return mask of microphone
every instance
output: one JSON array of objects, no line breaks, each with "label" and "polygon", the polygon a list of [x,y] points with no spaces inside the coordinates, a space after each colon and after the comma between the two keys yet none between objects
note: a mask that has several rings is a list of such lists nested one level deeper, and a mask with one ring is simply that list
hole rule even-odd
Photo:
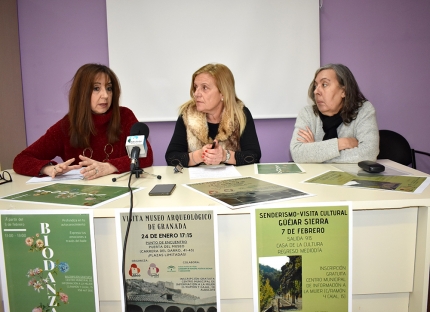
[{"label": "microphone", "polygon": [[131,160],[130,169],[133,173],[134,170],[139,168],[139,158],[146,157],[147,155],[147,147],[146,140],[149,134],[149,129],[146,124],[141,122],[136,122],[138,123],[133,124],[130,131],[130,136],[127,137],[126,142],[126,147],[128,155]]}]

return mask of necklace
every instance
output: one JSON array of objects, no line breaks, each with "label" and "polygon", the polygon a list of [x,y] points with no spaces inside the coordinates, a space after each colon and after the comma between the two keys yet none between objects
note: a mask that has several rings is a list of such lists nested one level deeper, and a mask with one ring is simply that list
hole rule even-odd
[{"label": "necklace", "polygon": [[[104,153],[106,154],[106,158],[102,161],[105,162],[107,162],[109,159],[110,154],[112,154],[113,150],[113,146],[109,143],[107,143],[104,147]],[[91,159],[92,159],[93,151],[94,150],[90,147],[88,147],[83,150],[83,156],[87,157]],[[88,157],[86,154],[87,152],[89,155]]]}]

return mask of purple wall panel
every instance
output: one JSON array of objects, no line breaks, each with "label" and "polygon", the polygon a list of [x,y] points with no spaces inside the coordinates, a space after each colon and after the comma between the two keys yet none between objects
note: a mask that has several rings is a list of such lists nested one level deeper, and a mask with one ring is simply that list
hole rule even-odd
[{"label": "purple wall panel", "polygon": [[68,110],[68,95],[69,83],[78,68],[83,64],[92,62],[108,64],[107,26],[106,17],[106,5],[105,0],[80,0],[68,1],[46,0],[18,0],[18,10],[22,73],[27,140],[28,144],[32,143],[45,133],[47,129],[66,114]]},{"label": "purple wall panel", "polygon": [[[360,1],[344,0],[324,1],[320,16],[321,32],[321,65],[331,62],[344,64],[350,67],[366,97],[376,106],[379,128],[397,131],[405,136],[414,148],[430,152],[430,121],[430,106],[427,102],[427,84],[430,80],[430,2],[421,0],[406,1],[394,0],[364,0]],[[18,0],[18,6],[25,110],[28,144],[32,143],[67,112],[67,99],[68,83],[79,66],[88,62],[108,63],[108,50],[105,0],[81,0],[69,1],[47,0]],[[262,162],[284,162],[290,160],[289,145],[295,119],[255,120],[262,152]],[[174,122],[148,123],[151,130],[149,138],[154,149],[154,165],[165,165],[164,153],[172,135]],[[430,157],[418,157],[418,169],[430,173]],[[182,103],[176,103],[175,110]]]},{"label": "purple wall panel", "polygon": [[[321,63],[343,63],[349,67],[354,74],[363,93],[376,106],[379,129],[389,129],[401,133],[410,143],[413,148],[430,151],[430,106],[426,89],[426,85],[430,80],[430,2],[418,0],[410,1],[394,0],[372,1],[331,0],[324,1],[320,16],[321,32]],[[417,168],[426,172],[430,172],[430,157],[417,157]]]}]

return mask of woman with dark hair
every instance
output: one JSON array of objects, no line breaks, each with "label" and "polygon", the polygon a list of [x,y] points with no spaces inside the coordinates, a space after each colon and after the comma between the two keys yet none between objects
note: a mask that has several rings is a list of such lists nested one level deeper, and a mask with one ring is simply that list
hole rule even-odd
[{"label": "woman with dark hair", "polygon": [[236,95],[234,78],[229,68],[222,64],[207,64],[195,72],[192,77],[190,91],[191,99],[180,107],[180,115],[177,120],[172,138],[165,155],[167,164],[174,166],[181,164],[186,167],[198,165],[202,163],[209,165],[216,165],[222,163],[234,165],[245,165],[259,162],[261,155],[260,148],[252,116],[249,110]]},{"label": "woman with dark hair", "polygon": [[310,85],[308,94],[314,105],[303,108],[297,118],[290,146],[290,151],[294,161],[300,163],[319,163],[323,162],[342,163],[356,163],[363,160],[375,160],[379,152],[379,134],[374,107],[362,94],[354,77],[349,68],[341,64],[329,64],[318,69],[313,80]]},{"label": "woman with dark hair", "polygon": [[[113,173],[120,173],[130,170],[130,161],[125,147],[126,139],[133,124],[138,121],[130,109],[118,105],[121,91],[118,79],[114,72],[106,66],[97,64],[86,64],[79,68],[73,79],[69,94],[69,111],[67,115],[47,130],[45,134],[15,157],[13,168],[16,173],[31,176],[47,175],[52,177],[63,174],[71,170],[82,168],[81,172],[85,179],[93,179]],[[140,166],[144,168],[152,165],[154,155],[148,141],[147,157],[140,159]],[[59,164],[52,159],[58,156],[64,161]]]}]

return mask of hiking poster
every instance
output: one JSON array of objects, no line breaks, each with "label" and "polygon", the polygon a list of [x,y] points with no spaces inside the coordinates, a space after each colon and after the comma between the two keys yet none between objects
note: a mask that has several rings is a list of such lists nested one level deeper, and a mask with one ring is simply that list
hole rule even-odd
[{"label": "hiking poster", "polygon": [[357,176],[346,172],[336,171],[329,171],[305,181],[305,183],[314,183],[319,184],[343,186],[364,188],[382,190],[388,191],[405,192],[418,194],[423,192],[424,189],[430,184],[430,180],[428,177],[420,176],[400,176],[374,175]]},{"label": "hiking poster", "polygon": [[254,273],[254,302],[255,311],[261,312],[272,311],[337,312],[351,311],[351,306],[352,293],[351,289],[352,221],[352,213],[351,204],[329,204],[298,206],[279,208],[256,209],[252,216],[253,238],[255,242],[253,255],[255,268]]}]

